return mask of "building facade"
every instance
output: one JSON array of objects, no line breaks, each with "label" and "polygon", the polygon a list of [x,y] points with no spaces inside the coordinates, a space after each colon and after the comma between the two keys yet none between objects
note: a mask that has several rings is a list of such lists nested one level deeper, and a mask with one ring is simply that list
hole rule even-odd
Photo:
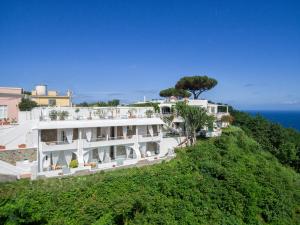
[{"label": "building facade", "polygon": [[[63,174],[72,174],[82,171],[100,170],[137,164],[143,161],[150,161],[165,158],[173,155],[173,149],[183,141],[185,137],[179,135],[168,136],[166,129],[165,124],[158,114],[149,116],[146,112],[153,108],[149,107],[96,107],[92,108],[82,107],[38,107],[29,112],[20,112],[20,124],[12,128],[10,132],[5,131],[5,135],[0,136],[0,145],[5,146],[7,151],[11,151],[17,148],[22,143],[29,149],[36,149],[37,156],[36,161],[28,163],[33,166],[29,173],[39,176],[53,177]],[[63,117],[53,115],[61,114],[63,111],[65,116]]]},{"label": "building facade", "polygon": [[62,106],[60,107],[72,106],[72,96],[71,91],[67,91],[66,95],[58,95],[60,94],[56,91],[50,90],[47,89],[47,85],[37,85],[33,91],[31,93],[31,100],[35,101],[39,106]]},{"label": "building facade", "polygon": [[23,95],[22,92],[23,92],[22,88],[12,87],[0,87],[0,119],[1,121],[5,120],[9,120],[10,122],[19,120],[18,119],[18,114],[19,110],[18,105],[21,101]]}]

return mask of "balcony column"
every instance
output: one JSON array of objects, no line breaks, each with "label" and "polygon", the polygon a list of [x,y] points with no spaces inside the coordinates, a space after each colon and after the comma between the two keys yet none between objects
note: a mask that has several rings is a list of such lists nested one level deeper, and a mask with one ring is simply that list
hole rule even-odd
[{"label": "balcony column", "polygon": [[161,142],[163,139],[163,134],[162,129],[162,125],[158,125],[158,130]]},{"label": "balcony column", "polygon": [[80,167],[84,167],[83,151],[83,129],[79,128],[78,131],[78,138],[77,151],[78,155],[77,153],[77,158],[79,166]]},{"label": "balcony column", "polygon": [[140,160],[141,158],[140,149],[139,151],[140,146],[139,141],[139,130],[137,125],[136,127],[136,135],[135,135],[133,148],[136,152],[137,160]]},{"label": "balcony column", "polygon": [[115,146],[114,144],[113,148],[114,160],[116,160],[116,159],[117,146]]},{"label": "balcony column", "polygon": [[105,130],[106,136],[106,140],[109,140],[110,132],[110,127],[106,127]]},{"label": "balcony column", "polygon": [[42,160],[43,155],[42,151],[43,151],[42,147],[41,138],[41,130],[38,130],[38,149],[37,153],[38,155],[37,159],[38,163],[38,172],[42,172],[43,170],[43,164]]},{"label": "balcony column", "polygon": [[118,135],[117,132],[117,127],[115,125],[114,130],[114,136],[116,139]]}]

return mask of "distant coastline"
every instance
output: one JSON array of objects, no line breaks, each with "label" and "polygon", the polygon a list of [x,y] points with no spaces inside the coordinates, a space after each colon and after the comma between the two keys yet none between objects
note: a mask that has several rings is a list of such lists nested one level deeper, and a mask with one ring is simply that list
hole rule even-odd
[{"label": "distant coastline", "polygon": [[273,122],[274,122],[278,123],[287,128],[293,128],[299,131],[300,133],[300,111],[284,111],[266,110],[243,110],[246,112],[254,116],[256,115],[260,115]]}]

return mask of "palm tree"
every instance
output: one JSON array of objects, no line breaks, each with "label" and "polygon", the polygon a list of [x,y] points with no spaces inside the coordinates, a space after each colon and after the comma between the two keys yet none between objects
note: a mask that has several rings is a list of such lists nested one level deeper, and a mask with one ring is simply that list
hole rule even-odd
[{"label": "palm tree", "polygon": [[215,119],[213,116],[209,116],[206,111],[205,109],[196,107],[190,106],[183,102],[178,102],[175,107],[177,114],[180,116],[184,119],[186,135],[188,142],[190,145],[194,145],[196,142],[196,138],[197,132],[205,127],[212,127],[212,125]]}]

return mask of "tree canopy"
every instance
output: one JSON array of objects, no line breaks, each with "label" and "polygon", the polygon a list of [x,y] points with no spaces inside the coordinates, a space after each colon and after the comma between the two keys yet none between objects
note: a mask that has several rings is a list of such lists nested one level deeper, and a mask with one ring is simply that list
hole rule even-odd
[{"label": "tree canopy", "polygon": [[161,90],[159,94],[162,97],[169,97],[174,96],[180,98],[190,97],[191,95],[192,94],[187,91],[182,89],[171,88],[166,89],[162,90]]},{"label": "tree canopy", "polygon": [[37,107],[37,103],[36,102],[31,100],[28,98],[22,98],[22,99],[18,106],[21,112],[22,111],[30,111],[35,107]]},{"label": "tree canopy", "polygon": [[208,77],[209,76],[193,76],[187,77],[188,76],[181,78],[177,83],[175,87],[177,88],[175,89],[181,89],[186,90],[193,94],[194,99],[198,99],[201,93],[202,93],[211,89],[216,86],[218,82],[217,81],[216,79]]},{"label": "tree canopy", "polygon": [[112,107],[120,105],[120,100],[118,99],[113,99],[113,100],[106,102],[102,101],[87,103],[89,102],[84,102],[77,104],[77,106],[84,107],[107,107],[114,106]]},{"label": "tree canopy", "polygon": [[194,144],[196,140],[196,133],[202,129],[206,126],[208,127],[212,127],[213,121],[215,120],[213,116],[208,115],[206,110],[202,108],[187,105],[186,103],[182,102],[178,102],[175,107],[176,111],[180,117],[181,116],[184,119],[185,127],[187,133],[187,137],[191,142],[189,143]]}]

